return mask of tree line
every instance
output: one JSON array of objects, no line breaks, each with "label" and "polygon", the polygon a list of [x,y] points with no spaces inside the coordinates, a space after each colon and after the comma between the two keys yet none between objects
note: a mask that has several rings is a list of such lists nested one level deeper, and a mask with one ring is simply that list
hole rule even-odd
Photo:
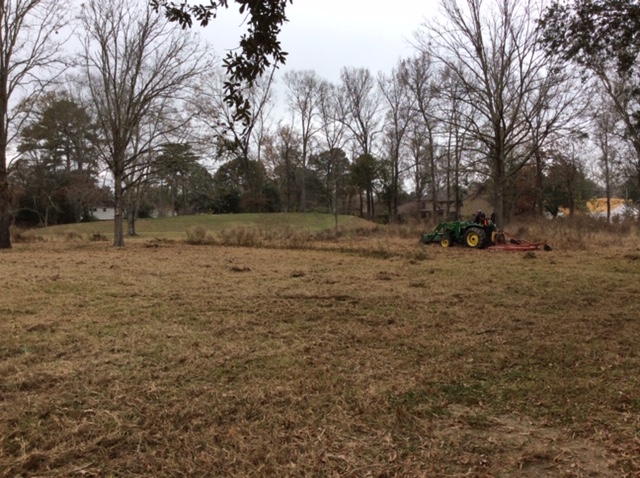
[{"label": "tree line", "polygon": [[[365,68],[344,66],[337,82],[329,82],[313,71],[288,71],[279,77],[277,67],[286,59],[277,40],[287,1],[275,0],[251,15],[250,35],[241,40],[246,55],[227,57],[222,65],[189,26],[192,18],[169,1],[85,1],[76,19],[70,17],[67,4],[59,0],[0,0],[6,33],[0,37],[0,153],[0,247],[10,247],[9,224],[45,225],[90,220],[93,207],[109,204],[115,206],[114,245],[123,246],[125,234],[135,235],[135,219],[154,213],[175,214],[322,210],[336,214],[353,212],[372,220],[381,215],[395,222],[402,202],[428,200],[431,218],[460,217],[463,200],[471,189],[491,194],[499,227],[517,214],[556,215],[562,206],[573,212],[594,194],[638,200],[640,166],[637,43],[628,22],[611,23],[608,30],[584,18],[616,18],[583,0],[546,7],[522,0],[441,0],[442,15],[424,22],[415,33],[413,55],[400,59],[392,70],[375,74]],[[617,2],[620,19],[629,14],[630,2]],[[190,12],[203,24],[211,19],[203,9]],[[76,37],[77,52],[63,46],[71,36]],[[258,49],[261,40],[270,48]],[[259,37],[259,27],[269,34]],[[284,94],[276,97],[277,85]]]}]

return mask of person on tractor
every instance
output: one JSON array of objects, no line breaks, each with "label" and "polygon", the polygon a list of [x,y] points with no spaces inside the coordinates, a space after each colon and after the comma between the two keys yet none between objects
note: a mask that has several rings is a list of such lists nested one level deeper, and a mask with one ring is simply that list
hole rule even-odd
[{"label": "person on tractor", "polygon": [[479,209],[474,219],[474,222],[478,224],[483,224],[483,226],[486,219],[486,218],[485,214],[480,210]]}]

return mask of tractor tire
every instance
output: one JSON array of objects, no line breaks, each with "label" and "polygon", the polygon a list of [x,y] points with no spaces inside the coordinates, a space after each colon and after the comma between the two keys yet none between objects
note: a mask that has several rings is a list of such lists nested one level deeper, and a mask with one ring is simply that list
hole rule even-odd
[{"label": "tractor tire", "polygon": [[440,241],[441,246],[446,248],[451,247],[453,246],[453,242],[450,236],[448,235],[446,235],[442,237]]},{"label": "tractor tire", "polygon": [[465,245],[471,248],[481,248],[485,246],[487,237],[486,233],[483,229],[476,227],[471,227],[465,232],[463,237],[463,241]]}]

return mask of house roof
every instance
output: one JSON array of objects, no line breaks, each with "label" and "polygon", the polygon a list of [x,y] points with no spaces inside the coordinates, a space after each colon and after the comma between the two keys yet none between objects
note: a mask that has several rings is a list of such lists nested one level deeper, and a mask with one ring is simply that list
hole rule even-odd
[{"label": "house roof", "polygon": [[[453,196],[448,199],[446,193],[438,193],[436,197],[436,201],[439,202],[447,202],[447,201],[451,203],[455,202],[455,196]],[[432,197],[431,195],[427,195],[427,196],[420,199],[420,201],[432,202]],[[461,201],[467,195],[463,194],[461,196]]]}]

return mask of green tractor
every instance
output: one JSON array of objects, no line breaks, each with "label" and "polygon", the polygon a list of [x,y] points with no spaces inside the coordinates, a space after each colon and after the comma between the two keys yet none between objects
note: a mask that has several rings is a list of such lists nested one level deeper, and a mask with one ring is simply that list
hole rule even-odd
[{"label": "green tractor", "polygon": [[456,244],[462,244],[471,248],[484,248],[494,243],[497,232],[497,227],[493,222],[485,220],[481,223],[477,222],[458,221],[441,223],[435,228],[433,232],[421,235],[421,242],[426,244],[431,243],[438,242],[444,247],[450,247]]}]

